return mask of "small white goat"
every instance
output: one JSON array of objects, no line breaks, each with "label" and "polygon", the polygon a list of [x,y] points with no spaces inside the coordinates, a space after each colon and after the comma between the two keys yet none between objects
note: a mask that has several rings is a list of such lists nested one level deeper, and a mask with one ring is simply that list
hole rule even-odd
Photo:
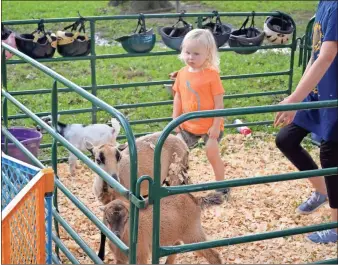
[{"label": "small white goat", "polygon": [[[88,125],[78,124],[66,124],[59,121],[57,123],[57,132],[70,142],[74,146],[81,151],[87,151],[85,143],[87,139],[95,145],[111,144],[114,145],[116,144],[116,139],[120,131],[120,124],[115,118],[111,118],[112,127],[105,124],[92,124]],[[70,174],[74,176],[77,162],[77,157],[70,152],[69,158]],[[51,126],[52,124],[52,119],[51,115],[49,115],[41,118],[42,120]],[[59,120],[59,114],[58,117]]]}]

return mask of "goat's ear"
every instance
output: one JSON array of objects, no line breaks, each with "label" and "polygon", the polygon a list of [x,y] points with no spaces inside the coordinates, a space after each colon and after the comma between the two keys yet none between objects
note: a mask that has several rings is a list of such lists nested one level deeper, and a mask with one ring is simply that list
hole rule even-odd
[{"label": "goat's ear", "polygon": [[103,213],[105,210],[105,206],[99,206],[99,208]]},{"label": "goat's ear", "polygon": [[125,144],[119,144],[117,147],[118,150],[121,151],[122,151],[128,147],[128,143],[123,143]]},{"label": "goat's ear", "polygon": [[93,149],[94,147],[92,143],[86,138],[84,138],[85,147],[92,155],[93,153]]},{"label": "goat's ear", "polygon": [[117,147],[115,154],[117,162],[119,162],[121,160],[122,156],[119,150],[118,149]]}]

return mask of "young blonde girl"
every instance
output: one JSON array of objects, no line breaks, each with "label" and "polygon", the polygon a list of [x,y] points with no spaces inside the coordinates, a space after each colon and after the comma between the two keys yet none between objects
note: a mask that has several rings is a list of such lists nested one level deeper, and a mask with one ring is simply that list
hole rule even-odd
[{"label": "young blonde girl", "polygon": [[[174,98],[173,115],[174,119],[184,113],[195,111],[200,111],[218,109],[223,109],[223,99],[224,89],[221,82],[219,74],[219,59],[216,44],[213,35],[209,30],[201,29],[194,29],[187,34],[182,43],[181,53],[178,57],[187,65],[175,73],[171,74],[171,78],[175,78],[175,82],[173,88],[175,94]],[[223,118],[218,117],[216,118],[202,118],[190,120],[183,123],[176,129],[178,136],[191,148],[195,147],[201,137],[204,140],[206,153],[208,159],[212,166],[216,181],[220,181],[224,180],[224,165],[220,155],[218,142],[222,139],[224,127]],[[222,193],[227,193],[229,189],[222,189]]]}]

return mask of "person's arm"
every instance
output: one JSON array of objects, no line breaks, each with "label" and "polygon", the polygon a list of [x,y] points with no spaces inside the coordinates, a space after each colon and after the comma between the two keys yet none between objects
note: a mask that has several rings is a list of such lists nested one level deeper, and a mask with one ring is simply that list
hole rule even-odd
[{"label": "person's arm", "polygon": [[182,105],[180,93],[175,93],[175,95],[173,105],[173,116],[172,114],[173,119],[177,118],[178,117],[182,114]]},{"label": "person's arm", "polygon": [[313,63],[314,58],[314,54],[313,50],[312,50],[310,59],[304,72],[300,80],[301,81],[304,77],[312,65]]},{"label": "person's arm", "polygon": [[[174,119],[178,117],[182,114],[182,105],[180,93],[176,92],[174,97],[173,108],[173,113],[172,118]],[[180,131],[180,126],[178,126],[175,130],[178,134]]]},{"label": "person's arm", "polygon": [[[213,139],[217,139],[219,136],[220,130],[220,126],[222,119],[222,117],[214,117],[212,126],[210,128],[208,133],[210,138]],[[224,108],[223,98],[223,94],[219,94],[214,96],[214,108],[215,110]]]},{"label": "person's arm", "polygon": [[[224,107],[223,98],[223,94],[218,95],[214,96],[214,100],[215,104],[214,108],[215,110],[219,109],[223,109]],[[215,126],[219,128],[220,125],[222,120],[222,117],[215,117],[213,123],[212,127],[213,126]]]},{"label": "person's arm", "polygon": [[307,68],[303,76],[295,90],[288,98],[290,103],[295,103],[303,101],[306,96],[313,90],[313,88],[317,86],[319,82],[326,72],[332,63],[335,58],[337,54],[337,49],[338,41],[325,41],[322,45],[319,56],[315,62]]},{"label": "person's arm", "polygon": [[[319,82],[326,72],[334,60],[337,53],[338,47],[337,49],[338,41],[325,41],[322,45],[320,53],[316,61],[312,65],[308,66],[303,76],[295,90],[291,95],[283,100],[280,104],[298,103],[304,100],[305,97],[317,86]],[[280,125],[284,126],[292,122],[295,116],[296,111],[287,111],[283,112],[278,112],[275,118],[274,122],[274,126]]]}]

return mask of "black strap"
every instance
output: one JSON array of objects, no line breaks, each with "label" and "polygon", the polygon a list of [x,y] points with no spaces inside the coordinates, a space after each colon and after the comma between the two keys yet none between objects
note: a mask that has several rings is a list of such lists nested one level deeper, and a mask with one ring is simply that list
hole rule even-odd
[{"label": "black strap", "polygon": [[[71,28],[71,31],[76,31],[85,33],[85,24],[84,24],[86,20],[85,18],[80,15],[79,11],[78,10],[79,19],[78,19],[72,24],[63,28],[65,29],[63,30],[67,30]],[[79,24],[80,26],[78,30],[78,28]]]},{"label": "black strap", "polygon": [[247,24],[249,20],[249,16],[247,16],[246,20],[245,20],[239,30],[245,29],[246,28],[246,24]]},{"label": "black strap", "polygon": [[186,12],[186,10],[182,10],[180,13],[180,15],[177,22],[171,27],[176,28],[177,28],[179,23],[181,22],[182,23],[184,27],[190,27],[190,24],[185,21],[184,22],[183,16]]},{"label": "black strap", "polygon": [[252,16],[250,28],[254,28],[255,26],[254,19],[255,15],[255,11],[252,11]]},{"label": "black strap", "polygon": [[37,34],[43,33],[43,35],[46,35],[44,25],[44,21],[45,20],[41,19],[40,20],[38,23],[37,29],[32,32],[32,34],[39,33]]},{"label": "black strap", "polygon": [[[140,33],[138,34],[145,33],[146,33],[147,29],[146,31],[145,17],[144,14],[141,13],[139,14],[138,23],[135,30],[134,29],[134,33]],[[139,26],[140,28],[138,31]]]}]

